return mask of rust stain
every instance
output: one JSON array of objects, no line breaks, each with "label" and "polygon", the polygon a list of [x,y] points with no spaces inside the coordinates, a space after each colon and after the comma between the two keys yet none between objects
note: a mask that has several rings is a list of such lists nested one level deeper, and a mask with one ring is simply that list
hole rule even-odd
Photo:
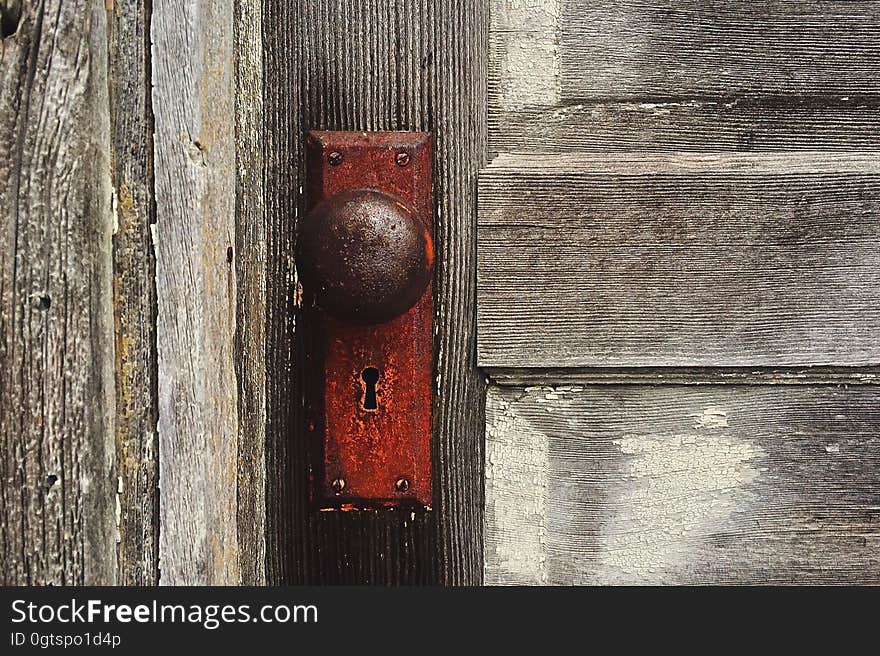
[{"label": "rust stain", "polygon": [[[431,461],[433,354],[432,315],[432,288],[431,283],[413,307],[388,322],[371,325],[347,323],[327,315],[305,296],[305,317],[313,338],[308,358],[313,380],[323,380],[323,385],[313,385],[314,395],[310,403],[313,498],[320,510],[346,510],[388,508],[403,505],[430,508],[432,501],[432,465]],[[430,134],[410,132],[369,133],[357,132],[309,132],[308,137],[308,209],[339,192],[357,189],[375,189],[399,197],[424,222],[429,245],[433,234],[432,155]],[[343,161],[332,166],[326,163],[329,152],[341,152]],[[410,154],[407,166],[397,165],[396,157],[401,151]],[[373,385],[375,408],[367,404],[368,387]],[[364,372],[371,367],[379,373],[373,382]],[[334,491],[333,482],[345,481],[341,491]],[[431,265],[435,257],[432,244],[428,254]]]}]

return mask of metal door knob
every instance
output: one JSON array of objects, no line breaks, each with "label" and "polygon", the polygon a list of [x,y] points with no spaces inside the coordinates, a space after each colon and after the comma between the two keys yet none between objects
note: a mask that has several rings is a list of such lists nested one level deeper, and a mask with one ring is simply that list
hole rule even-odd
[{"label": "metal door knob", "polygon": [[302,220],[299,231],[297,265],[304,291],[314,296],[317,304],[333,317],[350,323],[369,324],[384,323],[406,312],[422,297],[430,279],[434,261],[433,241],[425,225],[411,208],[397,197],[372,189],[357,189],[336,194],[317,204]]}]

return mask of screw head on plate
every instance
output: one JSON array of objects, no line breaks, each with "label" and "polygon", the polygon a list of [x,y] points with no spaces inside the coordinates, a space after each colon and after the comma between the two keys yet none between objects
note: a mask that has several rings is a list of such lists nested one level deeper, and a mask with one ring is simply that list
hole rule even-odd
[{"label": "screw head on plate", "polygon": [[398,166],[404,167],[408,165],[410,161],[410,155],[406,152],[398,152],[395,157],[395,161]]},{"label": "screw head on plate", "polygon": [[328,154],[327,160],[330,165],[334,166],[338,165],[342,162],[343,158],[342,154],[338,151],[334,151]]}]

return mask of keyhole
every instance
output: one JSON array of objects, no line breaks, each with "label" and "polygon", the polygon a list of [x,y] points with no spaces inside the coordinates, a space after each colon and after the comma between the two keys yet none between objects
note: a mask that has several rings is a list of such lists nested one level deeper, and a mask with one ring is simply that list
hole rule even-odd
[{"label": "keyhole", "polygon": [[374,410],[378,408],[376,390],[376,384],[380,375],[378,369],[371,367],[367,367],[362,372],[361,377],[366,386],[363,402],[363,408],[367,410]]}]

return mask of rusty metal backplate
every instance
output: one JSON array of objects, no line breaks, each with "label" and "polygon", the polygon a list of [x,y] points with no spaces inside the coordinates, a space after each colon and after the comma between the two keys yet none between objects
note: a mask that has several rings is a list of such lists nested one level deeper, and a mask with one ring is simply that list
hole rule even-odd
[{"label": "rusty metal backplate", "polygon": [[[363,325],[336,320],[304,298],[310,335],[309,371],[313,497],[319,508],[346,510],[404,505],[428,508],[432,505],[431,432],[433,349],[432,320],[432,291],[430,282],[422,297],[407,312],[383,324]],[[433,238],[432,150],[430,133],[408,132],[338,132],[314,131],[307,134],[307,209],[340,192],[357,189],[373,189],[396,196],[417,214]]]}]

